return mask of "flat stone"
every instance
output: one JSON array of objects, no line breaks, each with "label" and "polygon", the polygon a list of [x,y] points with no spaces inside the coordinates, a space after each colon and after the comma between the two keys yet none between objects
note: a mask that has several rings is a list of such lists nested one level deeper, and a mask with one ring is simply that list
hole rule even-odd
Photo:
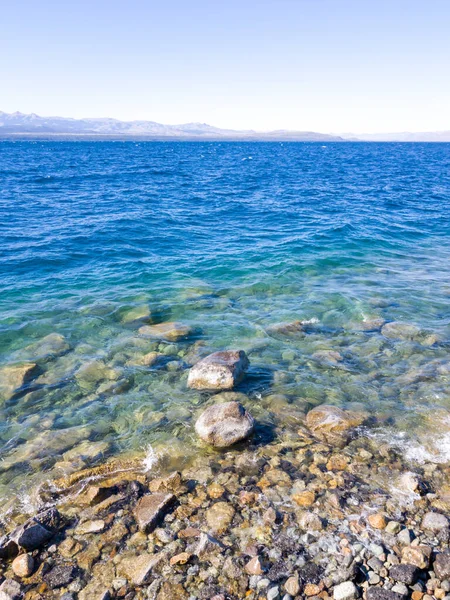
[{"label": "flat stone", "polygon": [[201,360],[193,366],[190,370],[188,378],[188,385],[190,388],[203,390],[231,390],[242,381],[249,366],[249,361],[244,351],[240,350],[238,351],[220,351],[209,355]]},{"label": "flat stone", "polygon": [[216,447],[221,448],[230,446],[246,438],[253,432],[254,424],[253,418],[247,410],[239,403],[234,401],[221,404],[216,404],[206,409],[201,415],[195,425],[195,429],[198,436],[204,441]]},{"label": "flat stone", "polygon": [[28,577],[33,573],[34,567],[34,561],[33,557],[29,554],[22,554],[15,558],[12,564],[12,569],[15,575],[21,578]]},{"label": "flat stone", "polygon": [[81,523],[76,527],[75,532],[76,535],[83,535],[93,533],[98,533],[102,532],[105,528],[105,522],[102,520],[91,520],[93,521],[88,521]]},{"label": "flat stone", "polygon": [[36,373],[37,369],[37,364],[30,362],[26,363],[3,366],[0,370],[0,399],[8,400],[14,396],[27,382],[31,380]]},{"label": "flat stone", "polygon": [[340,446],[346,442],[351,431],[353,429],[361,424],[363,420],[362,416],[331,405],[321,405],[309,411],[306,417],[306,423],[308,427],[315,436],[322,441],[335,445]]},{"label": "flat stone", "polygon": [[135,508],[134,514],[140,530],[147,533],[151,532],[173,504],[176,498],[173,494],[156,493],[143,496],[138,502]]},{"label": "flat stone", "polygon": [[137,556],[125,557],[117,566],[117,573],[119,576],[123,576],[133,584],[139,586],[145,584],[155,566],[159,564],[164,557],[163,553],[153,554],[143,553]]},{"label": "flat stone", "polygon": [[159,339],[170,341],[177,341],[188,338],[190,336],[194,333],[193,329],[189,326],[178,322],[166,322],[154,325],[147,325],[143,326],[138,330],[139,334]]},{"label": "flat stone", "polygon": [[136,306],[126,311],[122,314],[121,321],[123,324],[146,323],[150,323],[152,319],[151,311],[148,305],[144,304],[142,305]]},{"label": "flat stone", "polygon": [[107,586],[102,582],[94,579],[89,582],[87,586],[80,591],[78,595],[78,600],[110,600],[111,596],[111,593]]},{"label": "flat stone", "polygon": [[416,565],[406,564],[399,564],[391,567],[389,571],[389,575],[394,581],[404,583],[408,585],[413,585],[416,581],[419,575],[419,569]]},{"label": "flat stone", "polygon": [[359,597],[359,593],[357,588],[352,581],[345,581],[335,587],[333,592],[333,596],[335,600],[355,600]]},{"label": "flat stone", "polygon": [[445,580],[450,579],[450,553],[444,552],[446,553],[440,553],[436,556],[433,567],[437,577],[442,581]]},{"label": "flat stone", "polygon": [[232,505],[226,502],[219,502],[212,505],[206,512],[206,518],[209,528],[215,533],[222,533],[227,530],[235,514],[235,510]]}]

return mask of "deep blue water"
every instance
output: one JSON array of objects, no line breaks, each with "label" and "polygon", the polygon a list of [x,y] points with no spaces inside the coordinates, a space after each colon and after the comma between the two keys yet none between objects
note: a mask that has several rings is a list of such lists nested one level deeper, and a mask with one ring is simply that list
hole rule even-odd
[{"label": "deep blue water", "polygon": [[[192,420],[205,397],[186,390],[183,361],[190,344],[149,346],[180,362],[180,370],[132,368],[127,362],[136,350],[137,327],[122,322],[124,311],[137,306],[149,306],[156,321],[177,319],[194,326],[206,348],[241,347],[250,353],[253,385],[243,390],[257,403],[261,418],[283,428],[282,418],[270,403],[273,394],[283,395],[286,407],[300,412],[321,401],[365,408],[398,433],[420,431],[424,412],[450,409],[449,375],[445,372],[450,336],[450,144],[358,143],[208,143],[60,142],[0,142],[0,362],[8,364],[28,358],[24,348],[53,332],[65,335],[71,350],[58,358],[37,360],[45,376],[0,406],[0,445],[7,460],[0,495],[18,486],[25,473],[51,472],[55,461],[28,448],[41,436],[46,445],[54,432],[87,430],[74,438],[108,443],[107,453],[130,452],[152,444],[192,440]],[[73,375],[81,364],[96,358],[117,369],[119,380],[128,382],[123,390],[81,389]],[[373,318],[414,323],[423,337],[414,341],[388,340],[379,332],[360,332],[360,323]],[[267,334],[267,325],[292,319],[317,320],[316,329],[300,339],[275,339]],[[316,361],[311,355],[322,350],[338,350],[344,358],[338,365]],[[415,369],[434,373],[405,385],[403,377]],[[436,335],[436,341],[421,342],[427,334]],[[68,450],[57,442],[55,454]]]}]

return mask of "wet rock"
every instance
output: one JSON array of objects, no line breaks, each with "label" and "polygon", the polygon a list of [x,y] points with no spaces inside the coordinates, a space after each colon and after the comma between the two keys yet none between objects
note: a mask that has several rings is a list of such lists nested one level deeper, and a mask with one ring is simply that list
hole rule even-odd
[{"label": "wet rock", "polygon": [[17,545],[27,551],[32,551],[42,547],[55,535],[61,523],[61,518],[59,512],[54,508],[39,514],[28,521],[12,533],[10,537]]},{"label": "wet rock", "polygon": [[105,522],[102,520],[95,520],[91,521],[87,521],[78,525],[75,530],[75,535],[84,535],[94,533],[98,533],[102,532],[105,528]]},{"label": "wet rock", "polygon": [[187,563],[191,557],[192,556],[191,554],[186,552],[182,552],[182,553],[176,555],[171,558],[169,562],[171,566],[173,566],[179,564],[183,565]]},{"label": "wet rock", "polygon": [[193,329],[189,326],[178,322],[166,322],[158,324],[142,326],[139,330],[139,334],[152,337],[158,339],[176,342],[187,338],[194,333]]},{"label": "wet rock", "polygon": [[432,531],[434,533],[438,533],[444,530],[448,530],[449,526],[449,522],[447,518],[442,514],[435,512],[429,512],[424,515],[422,522],[422,528],[426,530]]},{"label": "wet rock", "polygon": [[152,315],[149,306],[145,304],[137,306],[125,311],[122,315],[121,319],[121,323],[126,324],[147,323],[151,323]]},{"label": "wet rock", "polygon": [[419,575],[419,569],[417,566],[408,564],[401,564],[392,566],[389,572],[389,575],[394,581],[404,583],[408,585],[411,585],[415,583]]},{"label": "wet rock", "polygon": [[300,592],[300,585],[299,580],[297,576],[293,576],[288,578],[284,585],[285,591],[289,594],[294,597],[298,595]]},{"label": "wet rock", "polygon": [[262,575],[264,571],[263,566],[261,560],[258,556],[254,556],[245,566],[245,571],[250,575]]},{"label": "wet rock", "polygon": [[89,582],[87,586],[80,591],[78,595],[78,600],[111,600],[111,595],[110,591],[104,583],[95,579]]},{"label": "wet rock", "polygon": [[434,570],[437,576],[441,581],[450,579],[450,553],[445,552],[445,553],[438,553],[434,562]]},{"label": "wet rock", "polygon": [[48,586],[52,589],[61,587],[66,586],[76,577],[77,571],[74,565],[69,564],[67,565],[58,565],[54,567],[48,572],[44,576],[43,574],[43,579]]},{"label": "wet rock", "polygon": [[339,352],[331,350],[322,350],[315,352],[312,356],[313,359],[319,362],[336,364],[343,361],[343,357]]},{"label": "wet rock", "polygon": [[143,496],[138,502],[135,508],[134,514],[140,530],[148,533],[152,531],[174,503],[176,498],[173,494],[156,493]]},{"label": "wet rock", "polygon": [[404,598],[401,594],[379,587],[370,587],[367,591],[366,596],[367,600],[404,600]]},{"label": "wet rock", "polygon": [[176,471],[169,474],[168,476],[154,479],[149,483],[149,487],[150,491],[155,492],[174,492],[180,489],[182,485],[182,481],[181,472]]},{"label": "wet rock", "polygon": [[98,383],[104,380],[116,380],[119,378],[119,374],[116,370],[109,367],[101,360],[94,360],[81,366],[74,375],[79,385],[84,388]]},{"label": "wet rock", "polygon": [[36,373],[37,369],[37,364],[29,362],[20,364],[8,365],[0,368],[0,399],[8,400],[14,396],[27,382],[31,380]]},{"label": "wet rock", "polygon": [[306,424],[313,434],[319,439],[331,444],[340,446],[344,444],[347,440],[351,431],[362,423],[364,417],[352,412],[343,410],[338,407],[330,405],[321,405],[309,411],[306,417]]},{"label": "wet rock", "polygon": [[5,579],[0,586],[0,600],[18,600],[22,597],[20,584],[12,579]]},{"label": "wet rock", "polygon": [[304,331],[304,327],[303,322],[299,320],[297,320],[290,322],[285,322],[273,324],[267,327],[266,330],[269,335],[292,335],[300,333]]},{"label": "wet rock", "polygon": [[137,556],[131,556],[123,558],[117,567],[117,573],[119,576],[123,576],[135,585],[141,586],[147,581],[153,570],[164,558],[163,553],[153,554],[143,553]]},{"label": "wet rock", "polygon": [[333,594],[334,600],[355,600],[359,597],[359,593],[357,588],[352,581],[345,581],[334,588]]},{"label": "wet rock", "polygon": [[420,333],[420,329],[414,325],[406,323],[398,322],[392,322],[384,325],[381,330],[382,335],[386,337],[391,339],[408,340],[412,340]]},{"label": "wet rock", "polygon": [[384,529],[386,526],[386,519],[383,514],[376,513],[378,514],[373,514],[368,516],[367,520],[371,527],[375,529]]},{"label": "wet rock", "polygon": [[34,561],[33,557],[29,554],[22,554],[15,558],[12,564],[12,569],[15,575],[21,578],[28,577],[33,573],[34,569]]},{"label": "wet rock", "polygon": [[193,366],[190,370],[188,378],[188,385],[190,388],[203,390],[230,390],[240,383],[244,377],[249,365],[249,361],[244,351],[220,351],[209,355],[201,360]]},{"label": "wet rock", "polygon": [[210,529],[215,533],[222,533],[227,530],[235,514],[235,511],[231,504],[224,502],[219,502],[212,505],[213,506],[206,511],[206,520]]},{"label": "wet rock", "polygon": [[198,436],[204,441],[216,447],[221,448],[227,447],[240,441],[246,438],[252,433],[254,426],[254,421],[252,417],[240,403],[236,402],[226,402],[228,403],[213,405],[204,411],[195,424],[195,429]]},{"label": "wet rock", "polygon": [[222,552],[226,548],[221,542],[210,535],[205,533],[201,533],[197,544],[195,548],[193,553],[198,556],[200,560],[209,560],[217,554]]}]

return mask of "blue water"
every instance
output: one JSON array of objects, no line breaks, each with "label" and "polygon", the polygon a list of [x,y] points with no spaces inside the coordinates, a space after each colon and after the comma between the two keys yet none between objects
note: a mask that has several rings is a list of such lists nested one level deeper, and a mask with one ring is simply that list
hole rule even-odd
[{"label": "blue water", "polygon": [[[298,143],[0,142],[0,362],[7,365],[30,359],[29,345],[54,332],[65,336],[70,349],[57,356],[34,356],[41,374],[0,405],[0,444],[4,465],[0,473],[0,496],[13,497],[24,485],[72,468],[63,453],[80,454],[79,445],[96,444],[101,455],[82,458],[75,466],[89,465],[113,454],[140,452],[148,446],[197,449],[191,423],[209,396],[186,390],[187,357],[198,348],[203,352],[229,347],[247,350],[253,367],[242,389],[259,421],[270,424],[277,436],[292,434],[310,407],[325,402],[361,409],[376,417],[378,428],[421,438],[421,428],[430,429],[429,414],[450,409],[448,354],[450,335],[450,144]],[[141,338],[138,324],[123,322],[128,309],[148,307],[154,321],[177,320],[192,326],[196,333],[191,340],[172,344]],[[415,340],[388,340],[378,331],[362,331],[361,323],[374,318],[412,323],[421,333]],[[113,381],[81,386],[74,374],[81,365],[97,359],[116,372]],[[312,319],[307,335],[288,337],[269,335],[267,328],[275,322]],[[131,364],[136,356],[149,351],[163,352],[170,362],[151,368]],[[313,357],[315,352],[338,351],[343,358],[338,363]]]}]

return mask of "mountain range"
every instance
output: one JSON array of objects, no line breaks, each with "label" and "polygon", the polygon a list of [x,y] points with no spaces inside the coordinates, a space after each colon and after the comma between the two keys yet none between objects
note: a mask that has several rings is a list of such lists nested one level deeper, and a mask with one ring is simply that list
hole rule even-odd
[{"label": "mountain range", "polygon": [[147,139],[222,140],[277,141],[403,141],[411,142],[416,141],[450,142],[450,131],[413,133],[409,132],[396,133],[362,134],[347,133],[338,135],[304,131],[279,130],[266,132],[260,132],[252,130],[241,130],[223,129],[202,123],[191,123],[176,125],[167,125],[145,120],[125,121],[109,118],[93,118],[77,119],[61,117],[44,117],[34,114],[25,114],[20,112],[8,113],[0,112],[0,138],[15,137],[72,137],[76,136],[85,138],[106,139],[117,138],[121,139],[132,138]]}]

